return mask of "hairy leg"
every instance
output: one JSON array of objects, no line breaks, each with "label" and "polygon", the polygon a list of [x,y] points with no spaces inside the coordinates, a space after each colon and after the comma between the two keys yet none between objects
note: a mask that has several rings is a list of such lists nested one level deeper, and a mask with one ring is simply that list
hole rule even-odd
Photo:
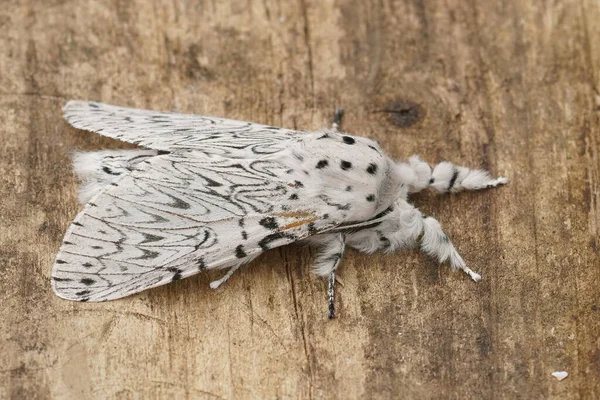
[{"label": "hairy leg", "polygon": [[420,247],[422,251],[436,259],[441,263],[449,260],[452,270],[461,269],[475,281],[479,281],[482,277],[467,267],[464,261],[443,231],[438,221],[434,218],[425,216],[417,209],[406,201],[398,201],[394,206],[394,210],[387,215],[387,219],[375,228],[361,230],[355,233],[347,234],[346,244],[360,251],[370,253],[379,250],[390,252],[413,247],[420,241]]},{"label": "hairy leg", "polygon": [[507,183],[506,177],[492,178],[488,172],[478,169],[474,170],[461,166],[457,166],[449,162],[445,161],[438,164],[432,169],[427,163],[421,160],[417,155],[409,157],[408,164],[400,164],[401,173],[406,176],[406,180],[409,181],[409,192],[414,193],[430,187],[441,193],[448,192],[456,192],[464,190],[477,190],[494,187]]},{"label": "hairy leg", "polygon": [[[328,315],[329,319],[335,318],[335,306],[334,302],[335,294],[335,269],[338,267],[335,265],[329,274],[328,281],[328,307],[329,313]],[[344,113],[344,108],[337,108],[334,114],[332,126],[332,131],[338,132],[341,125],[342,120]],[[341,251],[342,256],[338,259],[338,266],[343,256],[344,244]],[[342,240],[343,242],[343,235]]]},{"label": "hairy leg", "polygon": [[431,256],[439,260],[440,264],[448,259],[452,270],[461,269],[467,274],[476,282],[481,280],[481,276],[467,267],[464,261],[446,235],[443,231],[438,221],[432,217],[423,217],[423,234],[421,240],[421,250]]},{"label": "hairy leg", "polygon": [[246,264],[250,262],[260,255],[260,252],[259,254],[248,256],[240,260],[230,267],[226,274],[221,278],[210,283],[210,287],[213,289],[217,289],[231,277],[241,266]]},{"label": "hairy leg", "polygon": [[341,233],[323,234],[312,237],[308,242],[312,245],[320,248],[313,270],[318,276],[328,276],[328,317],[331,319],[335,317],[335,308],[334,304],[335,292],[335,271],[342,261],[345,249],[345,235]]},{"label": "hairy leg", "polygon": [[504,177],[492,178],[488,172],[480,169],[474,170],[460,166],[456,166],[449,162],[445,161],[436,165],[433,171],[429,185],[439,192],[456,192],[464,190],[477,190],[496,187],[507,182],[507,178]]}]

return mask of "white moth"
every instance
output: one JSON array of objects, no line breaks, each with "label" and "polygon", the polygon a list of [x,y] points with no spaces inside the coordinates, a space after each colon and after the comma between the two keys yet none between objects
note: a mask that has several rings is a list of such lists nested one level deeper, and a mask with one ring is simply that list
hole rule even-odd
[{"label": "white moth", "polygon": [[396,162],[386,156],[375,141],[338,132],[336,128],[319,132],[303,132],[227,119],[125,108],[93,102],[71,101],[64,107],[64,117],[74,127],[142,146],[148,150],[125,150],[78,153],[74,158],[74,169],[83,184],[79,191],[79,200],[85,206],[68,229],[52,270],[52,287],[59,297],[79,301],[105,301],[119,298],[190,276],[207,269],[229,269],[223,278],[210,284],[216,289],[241,266],[267,250],[301,240],[320,248],[314,269],[315,274],[330,277],[330,316],[333,316],[333,273],[340,263],[346,245],[367,253],[411,248],[419,243],[423,251],[441,262],[449,261],[452,269],[461,269],[477,282],[481,276],[469,269],[434,218],[423,215],[407,201],[408,195],[432,186],[438,192],[484,189],[506,183],[506,178],[492,179],[488,173],[443,162],[432,168],[414,155],[405,162]]}]

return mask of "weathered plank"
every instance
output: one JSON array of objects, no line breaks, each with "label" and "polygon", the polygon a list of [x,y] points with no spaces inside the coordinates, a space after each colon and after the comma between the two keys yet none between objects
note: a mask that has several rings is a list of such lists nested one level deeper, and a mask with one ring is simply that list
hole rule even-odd
[{"label": "weathered plank", "polygon": [[[600,397],[600,324],[599,189],[600,175],[600,4],[591,0],[543,2],[503,1],[274,1],[65,1],[5,0],[0,10],[0,253],[0,398],[16,398],[585,398]],[[311,252],[296,246],[267,253],[215,293],[207,287],[214,274],[197,276],[120,301],[81,305],[54,297],[49,285],[50,267],[66,228],[78,209],[68,153],[78,149],[123,148],[127,145],[69,128],[61,119],[60,108],[70,98],[93,99],[123,105],[215,115],[302,129],[317,129],[329,124],[332,110],[340,104],[346,108],[345,130],[377,139],[390,154],[401,159],[416,152],[432,163],[447,159],[470,166],[482,166],[510,178],[510,185],[493,191],[444,196],[425,193],[413,199],[423,211],[439,219],[467,262],[485,277],[479,285],[413,252],[368,256],[350,252],[339,274],[344,284],[338,288],[338,320],[326,320],[325,282],[309,274]],[[567,369],[570,377],[558,383],[550,373]]]}]

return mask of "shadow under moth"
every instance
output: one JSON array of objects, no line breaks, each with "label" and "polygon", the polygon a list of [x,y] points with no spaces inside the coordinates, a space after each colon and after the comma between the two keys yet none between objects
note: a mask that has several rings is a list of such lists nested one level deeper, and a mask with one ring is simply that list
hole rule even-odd
[{"label": "shadow under moth", "polygon": [[143,150],[107,150],[74,154],[74,169],[80,180],[79,200],[84,206],[67,231],[52,270],[52,289],[62,298],[79,301],[105,301],[123,297],[211,269],[229,269],[224,276],[209,285],[216,289],[240,267],[269,249],[300,241],[319,248],[313,272],[329,279],[329,316],[334,317],[334,274],[343,257],[346,245],[368,254],[379,250],[389,252],[419,246],[421,250],[441,262],[449,261],[451,268],[463,270],[476,282],[482,277],[467,267],[436,219],[424,215],[407,201],[408,195],[430,187],[440,192],[483,189],[506,183],[506,178],[493,179],[487,172],[442,162],[432,168],[416,155],[401,163],[390,159],[374,140],[342,133],[337,130],[343,112],[338,109],[332,129],[315,132],[304,132],[240,121],[195,115],[132,109],[85,101],[69,101],[64,108],[64,117],[74,127],[142,146]]}]

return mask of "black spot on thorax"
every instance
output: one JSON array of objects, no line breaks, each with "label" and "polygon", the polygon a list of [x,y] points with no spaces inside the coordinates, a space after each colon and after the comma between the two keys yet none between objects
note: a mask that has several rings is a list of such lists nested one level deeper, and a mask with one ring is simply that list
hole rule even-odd
[{"label": "black spot on thorax", "polygon": [[321,160],[317,163],[316,168],[319,169],[325,168],[329,164],[328,160],[324,159],[322,160]]},{"label": "black spot on thorax", "polygon": [[355,139],[350,136],[343,136],[342,138],[345,144],[352,145],[356,143]]}]

